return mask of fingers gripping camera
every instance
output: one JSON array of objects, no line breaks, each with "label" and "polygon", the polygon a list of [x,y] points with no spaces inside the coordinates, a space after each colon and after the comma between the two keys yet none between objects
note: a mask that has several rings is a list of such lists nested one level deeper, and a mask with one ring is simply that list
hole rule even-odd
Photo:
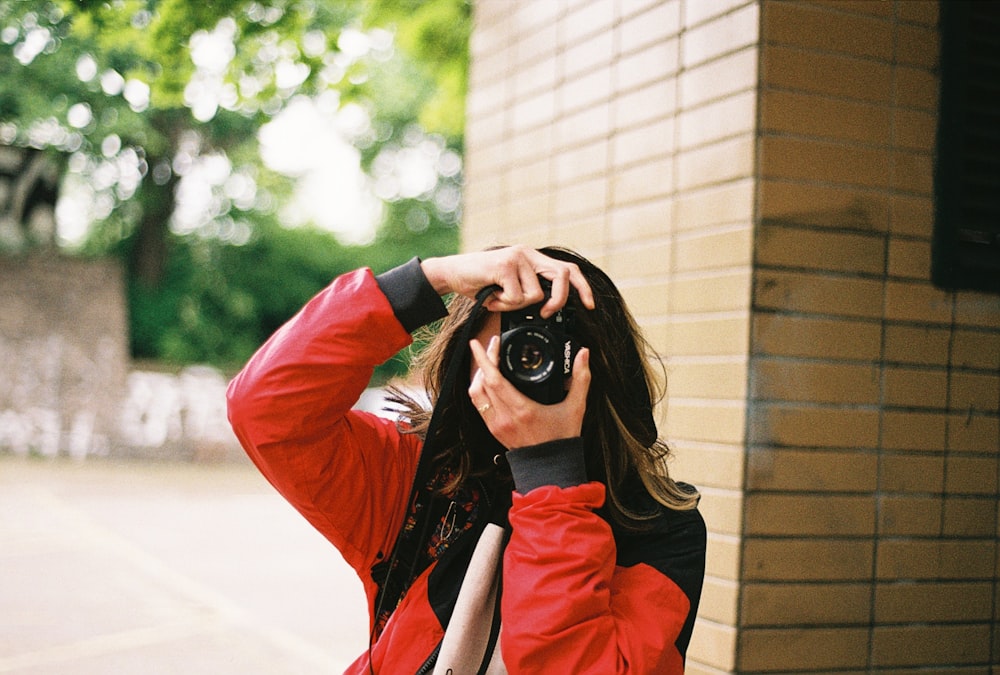
[{"label": "fingers gripping camera", "polygon": [[578,347],[572,339],[573,308],[567,305],[547,319],[541,317],[540,310],[551,294],[551,286],[547,279],[540,279],[546,297],[540,302],[515,311],[501,313],[500,358],[500,371],[519,391],[541,404],[552,404],[560,402],[566,397],[568,381],[572,373],[572,366]]}]

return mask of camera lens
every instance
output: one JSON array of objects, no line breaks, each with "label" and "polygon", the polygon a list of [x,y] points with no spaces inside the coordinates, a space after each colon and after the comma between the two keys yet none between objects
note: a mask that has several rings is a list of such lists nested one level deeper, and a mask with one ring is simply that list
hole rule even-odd
[{"label": "camera lens", "polygon": [[522,345],[519,360],[519,368],[525,371],[537,371],[544,363],[544,357],[543,353],[537,344],[529,343]]},{"label": "camera lens", "polygon": [[552,338],[543,330],[521,328],[507,333],[502,341],[501,365],[514,379],[522,382],[535,383],[545,381],[553,372],[556,361]]}]

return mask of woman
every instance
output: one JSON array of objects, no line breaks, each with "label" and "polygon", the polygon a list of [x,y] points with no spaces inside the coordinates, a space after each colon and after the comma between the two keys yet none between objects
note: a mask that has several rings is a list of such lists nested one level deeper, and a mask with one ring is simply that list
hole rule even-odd
[{"label": "woman", "polygon": [[[612,281],[592,263],[566,249],[531,249],[519,246],[411,262],[376,277],[366,268],[338,278],[264,344],[228,388],[230,419],[243,447],[270,482],[337,547],[362,580],[370,608],[371,645],[346,672],[375,673],[681,673],[698,603],[704,570],[705,528],[696,508],[698,493],[669,479],[652,412],[654,386],[646,346]],[[499,369],[499,316],[538,303],[545,318],[561,310],[572,313],[571,337],[578,346],[564,401],[540,404],[516,389]],[[397,423],[352,409],[375,367],[412,342],[411,332],[444,316],[439,332],[417,360],[434,412],[397,391],[404,421]],[[440,296],[456,294],[447,310]],[[539,279],[551,284],[547,296]]]}]

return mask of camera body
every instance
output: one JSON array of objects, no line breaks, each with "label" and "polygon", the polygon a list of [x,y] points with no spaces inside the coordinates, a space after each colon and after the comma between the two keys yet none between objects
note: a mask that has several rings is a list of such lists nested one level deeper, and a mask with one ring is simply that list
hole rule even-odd
[{"label": "camera body", "polygon": [[546,296],[542,302],[517,310],[501,313],[501,326],[499,367],[501,372],[518,390],[539,403],[550,404],[561,402],[567,395],[566,384],[572,373],[572,365],[578,348],[572,338],[573,309],[567,305],[546,319],[541,317],[540,310],[551,294],[551,284],[545,279],[539,278]]}]

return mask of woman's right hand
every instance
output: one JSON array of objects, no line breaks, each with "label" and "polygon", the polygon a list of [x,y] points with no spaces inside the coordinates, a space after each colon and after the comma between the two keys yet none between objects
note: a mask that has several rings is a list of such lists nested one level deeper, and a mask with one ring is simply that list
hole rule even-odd
[{"label": "woman's right hand", "polygon": [[552,283],[550,300],[541,308],[542,317],[549,317],[565,305],[571,287],[575,288],[584,307],[593,309],[594,301],[591,289],[583,274],[575,264],[551,258],[529,247],[519,245],[503,248],[422,260],[421,265],[425,275],[438,294],[456,293],[473,298],[482,288],[493,285],[501,287],[484,303],[487,309],[494,312],[512,311],[543,300],[544,294],[537,276],[547,279]]}]

